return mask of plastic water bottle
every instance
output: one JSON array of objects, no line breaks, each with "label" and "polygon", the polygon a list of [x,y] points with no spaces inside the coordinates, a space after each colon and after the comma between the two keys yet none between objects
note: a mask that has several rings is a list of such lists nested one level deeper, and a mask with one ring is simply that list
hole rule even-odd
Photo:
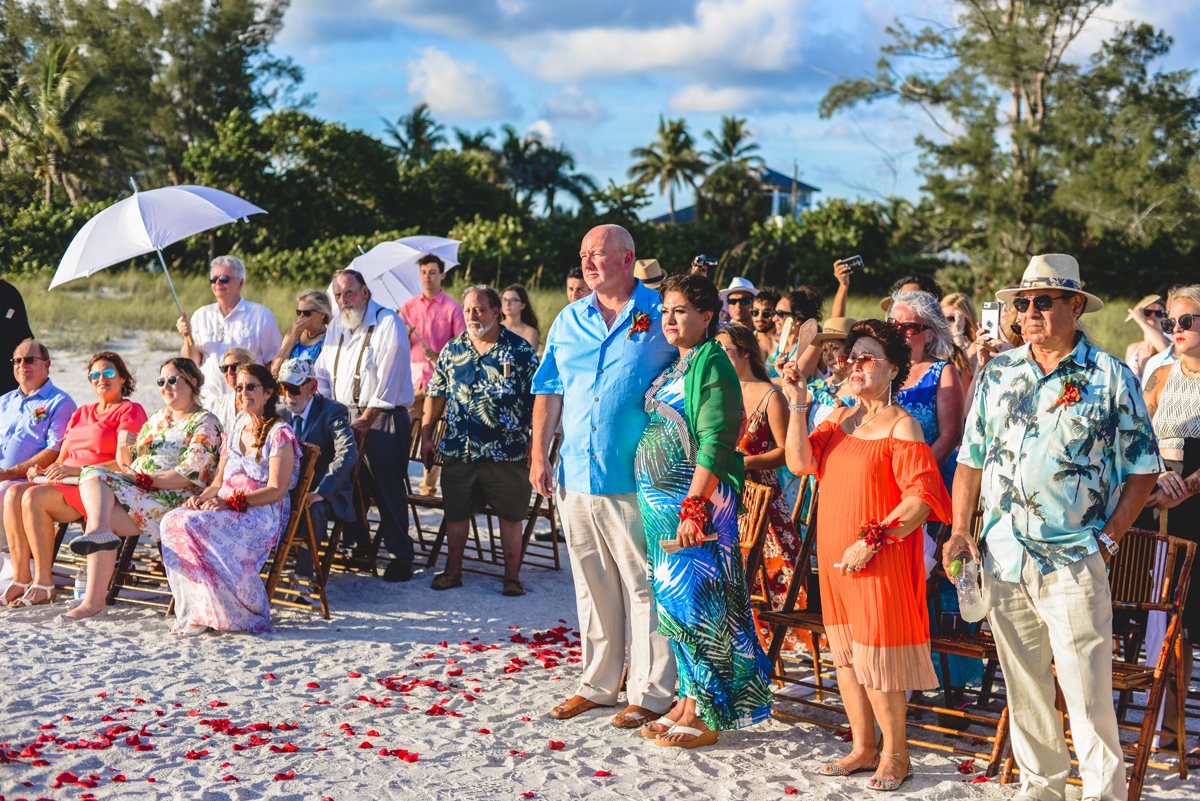
[{"label": "plastic water bottle", "polygon": [[953,558],[952,563],[957,562],[961,564],[961,569],[952,579],[957,591],[959,606],[959,614],[964,620],[970,623],[978,622],[986,617],[988,610],[982,596],[978,564],[972,557],[969,551],[964,548],[957,552]]},{"label": "plastic water bottle", "polygon": [[74,581],[73,596],[75,600],[79,600],[85,597],[88,579],[86,564],[80,566],[76,574]]}]

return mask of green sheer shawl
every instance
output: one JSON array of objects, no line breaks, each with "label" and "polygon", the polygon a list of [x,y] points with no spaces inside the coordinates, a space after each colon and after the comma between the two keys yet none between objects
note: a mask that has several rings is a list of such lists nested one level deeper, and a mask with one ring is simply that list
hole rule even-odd
[{"label": "green sheer shawl", "polygon": [[706,468],[734,490],[740,498],[743,488],[745,471],[743,456],[737,449],[741,425],[742,398],[740,382],[735,369],[718,341],[710,339],[695,348],[685,376],[685,413],[686,421],[698,445],[697,464]]}]

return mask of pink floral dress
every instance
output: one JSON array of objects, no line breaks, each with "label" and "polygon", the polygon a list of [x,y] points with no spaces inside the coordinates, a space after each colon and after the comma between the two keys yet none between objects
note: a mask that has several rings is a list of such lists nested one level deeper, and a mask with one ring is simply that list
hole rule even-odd
[{"label": "pink floral dress", "polygon": [[[286,493],[281,500],[268,505],[250,507],[246,512],[176,509],[164,516],[161,522],[163,560],[175,601],[175,612],[179,626],[205,625],[214,629],[260,633],[271,631],[268,599],[260,573],[270,551],[278,541],[290,513],[290,496]],[[227,500],[237,489],[249,493],[267,486],[270,459],[283,448],[291,448],[296,458],[287,489],[293,489],[299,476],[301,452],[291,426],[278,421],[269,433],[259,461],[252,447],[246,455],[240,452],[238,433],[225,437],[220,457],[225,461],[224,482],[218,496]]]}]

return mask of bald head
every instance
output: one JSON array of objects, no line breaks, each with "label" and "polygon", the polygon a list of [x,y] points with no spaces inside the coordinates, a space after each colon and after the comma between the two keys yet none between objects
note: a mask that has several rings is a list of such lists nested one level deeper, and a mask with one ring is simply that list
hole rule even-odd
[{"label": "bald head", "polygon": [[618,225],[606,224],[591,229],[583,240],[580,253],[581,265],[585,282],[590,289],[602,295],[622,295],[627,297],[636,281],[632,272],[635,260],[634,240],[627,230]]}]

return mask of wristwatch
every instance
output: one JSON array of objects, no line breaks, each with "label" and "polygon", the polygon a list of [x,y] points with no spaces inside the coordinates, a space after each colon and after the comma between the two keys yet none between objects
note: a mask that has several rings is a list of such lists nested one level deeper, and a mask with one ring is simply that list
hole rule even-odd
[{"label": "wristwatch", "polygon": [[1108,535],[1103,532],[1097,533],[1097,538],[1105,547],[1111,555],[1115,555],[1119,549],[1118,543],[1115,541]]}]

